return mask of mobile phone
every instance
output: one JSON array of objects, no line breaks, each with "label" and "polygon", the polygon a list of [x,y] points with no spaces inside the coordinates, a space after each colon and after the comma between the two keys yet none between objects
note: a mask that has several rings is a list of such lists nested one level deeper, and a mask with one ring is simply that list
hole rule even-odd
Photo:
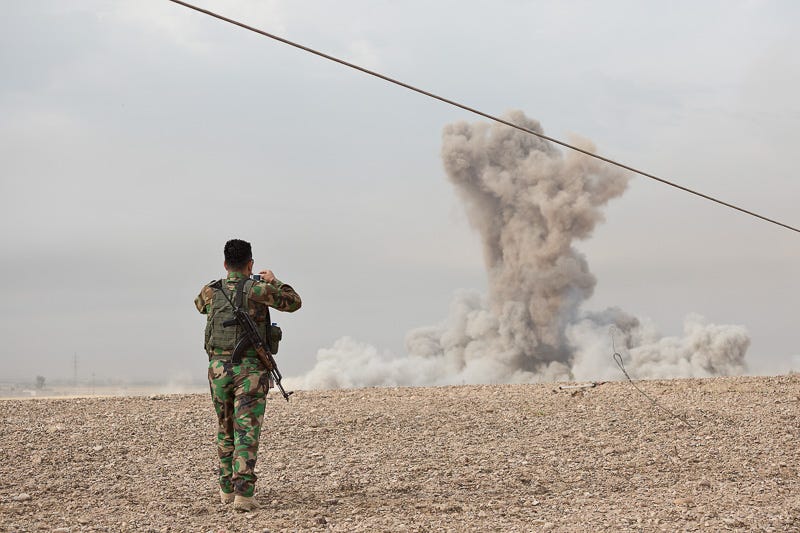
[{"label": "mobile phone", "polygon": [[260,274],[252,274],[250,278],[256,281],[261,281],[262,278]]}]

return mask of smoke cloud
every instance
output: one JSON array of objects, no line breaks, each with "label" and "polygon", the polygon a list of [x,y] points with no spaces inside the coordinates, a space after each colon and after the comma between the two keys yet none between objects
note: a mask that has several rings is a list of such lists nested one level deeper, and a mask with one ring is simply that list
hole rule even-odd
[{"label": "smoke cloud", "polygon": [[[581,306],[592,294],[597,282],[584,256],[573,247],[575,241],[589,238],[597,224],[603,221],[602,207],[625,192],[630,176],[615,167],[574,151],[564,154],[547,141],[503,125],[459,122],[444,127],[442,157],[446,173],[464,204],[469,221],[481,237],[489,285],[487,298],[473,291],[459,291],[452,301],[448,318],[439,325],[411,330],[406,337],[407,355],[399,359],[347,337],[319,351],[315,368],[294,383],[301,388],[324,388],[475,383],[515,383],[560,380],[618,378],[618,370],[611,364],[609,326],[617,327],[617,348],[624,355],[628,369],[638,377],[693,377],[742,373],[749,339],[743,327],[710,325],[701,316],[689,315],[685,320],[683,338],[662,337],[653,325],[615,308],[599,312],[581,310]],[[506,119],[541,133],[540,124],[516,110]],[[595,149],[589,141],[580,139],[572,141],[590,152]]]}]

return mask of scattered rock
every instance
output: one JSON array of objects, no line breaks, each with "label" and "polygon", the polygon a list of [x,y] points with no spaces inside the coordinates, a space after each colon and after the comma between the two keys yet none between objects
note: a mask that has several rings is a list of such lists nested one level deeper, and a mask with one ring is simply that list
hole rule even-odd
[{"label": "scattered rock", "polygon": [[445,513],[461,513],[463,510],[462,506],[454,504],[441,504],[436,507],[440,510]]},{"label": "scattered rock", "polygon": [[13,497],[12,500],[16,502],[22,502],[31,500],[32,498],[29,494],[25,493],[20,493]]},{"label": "scattered rock", "polygon": [[726,526],[736,528],[740,527],[744,527],[746,524],[740,520],[736,518],[726,518],[722,520],[724,521],[723,522]]},{"label": "scattered rock", "polygon": [[546,485],[539,483],[537,483],[532,490],[533,494],[538,495],[542,495],[547,494],[551,491],[550,490]]},{"label": "scattered rock", "polygon": [[[667,407],[695,413],[703,426],[693,433],[643,402],[627,382],[610,383],[578,399],[550,395],[548,385],[518,385],[395,389],[307,392],[290,403],[272,402],[268,409],[259,456],[257,497],[265,508],[259,515],[233,513],[230,506],[220,504],[216,485],[215,416],[207,395],[168,396],[169,401],[152,402],[149,397],[88,399],[81,403],[63,399],[1,403],[0,431],[6,456],[21,453],[22,461],[0,461],[0,530],[21,531],[157,531],[275,531],[330,528],[343,531],[448,530],[536,531],[561,530],[719,531],[756,528],[766,531],[795,531],[798,527],[800,469],[797,403],[774,406],[774,397],[793,398],[800,396],[800,379],[767,382],[764,378],[728,378],[645,382]],[[31,467],[20,477],[20,462]]]}]

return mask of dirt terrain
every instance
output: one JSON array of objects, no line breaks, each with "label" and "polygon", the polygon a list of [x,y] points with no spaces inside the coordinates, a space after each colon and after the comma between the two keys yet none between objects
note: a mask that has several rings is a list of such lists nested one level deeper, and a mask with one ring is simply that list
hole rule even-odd
[{"label": "dirt terrain", "polygon": [[626,382],[608,383],[580,392],[559,389],[557,384],[423,388],[398,388],[298,392],[288,404],[272,392],[258,466],[260,510],[242,515],[217,502],[214,422],[210,397],[201,395],[0,401],[0,531],[279,531],[286,530],[381,531],[462,531],[735,530],[800,531],[800,374],[766,378],[753,377],[641,382],[642,388],[667,407],[688,418],[691,428],[653,407]]}]

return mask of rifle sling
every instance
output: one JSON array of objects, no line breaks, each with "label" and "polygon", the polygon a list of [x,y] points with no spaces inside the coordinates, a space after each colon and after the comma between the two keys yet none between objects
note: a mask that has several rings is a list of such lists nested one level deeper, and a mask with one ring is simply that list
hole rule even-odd
[{"label": "rifle sling", "polygon": [[239,309],[242,307],[244,294],[244,287],[248,279],[246,278],[242,278],[237,282],[235,298],[235,309]]},{"label": "rifle sling", "polygon": [[[244,288],[249,278],[244,278],[239,281],[236,288],[236,297],[235,306],[237,309],[242,307],[243,301],[243,296]],[[270,313],[269,305],[265,305],[266,311],[266,323],[268,327],[272,325]]]}]

